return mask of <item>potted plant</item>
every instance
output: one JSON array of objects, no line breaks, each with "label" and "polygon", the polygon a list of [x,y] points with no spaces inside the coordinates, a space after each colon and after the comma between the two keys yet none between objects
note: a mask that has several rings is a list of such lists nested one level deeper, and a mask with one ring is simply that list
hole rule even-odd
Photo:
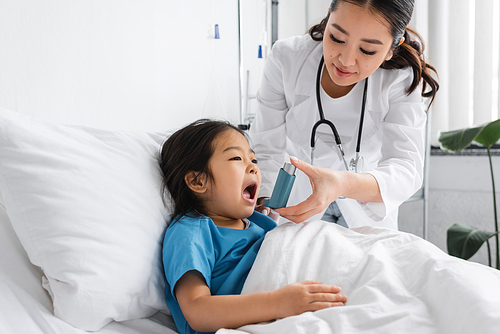
[{"label": "potted plant", "polygon": [[500,254],[499,235],[494,176],[490,148],[494,144],[500,139],[500,118],[487,124],[481,126],[445,132],[441,132],[438,139],[442,150],[455,152],[459,152],[469,146],[473,141],[487,148],[491,176],[493,197],[494,222],[495,232],[481,231],[474,227],[455,224],[447,230],[447,246],[449,254],[466,260],[473,256],[482,246],[486,242],[488,250],[488,255],[489,265],[492,266],[491,259],[491,250],[489,242],[490,238],[495,237],[496,247],[495,269],[500,269]]}]

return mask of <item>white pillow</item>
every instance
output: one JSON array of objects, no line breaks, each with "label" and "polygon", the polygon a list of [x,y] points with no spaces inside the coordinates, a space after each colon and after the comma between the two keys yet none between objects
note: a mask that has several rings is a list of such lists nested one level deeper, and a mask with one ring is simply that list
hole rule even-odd
[{"label": "white pillow", "polygon": [[32,263],[42,269],[46,278],[44,285],[53,297],[55,315],[76,327],[87,330],[97,330],[113,320],[120,321],[150,316],[159,310],[168,311],[164,299],[164,283],[161,258],[162,239],[168,215],[161,198],[161,174],[158,164],[159,150],[167,134],[107,131],[83,127],[58,125],[40,121],[0,108],[0,186],[8,215],[16,232]]}]

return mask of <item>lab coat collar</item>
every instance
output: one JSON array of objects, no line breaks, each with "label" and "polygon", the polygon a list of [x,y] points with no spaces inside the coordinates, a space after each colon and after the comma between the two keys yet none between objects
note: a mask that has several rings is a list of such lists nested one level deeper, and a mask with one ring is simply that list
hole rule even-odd
[{"label": "lab coat collar", "polygon": [[294,93],[296,96],[299,95],[305,97],[315,97],[315,92],[317,71],[321,57],[323,54],[322,42],[318,42],[316,46],[311,50],[310,54],[307,58],[299,72],[296,83]]},{"label": "lab coat collar", "polygon": [[[299,104],[312,97],[316,98],[316,82],[317,72],[320,60],[323,54],[322,42],[318,42],[312,50],[301,68],[296,80],[294,92],[295,98],[295,103]],[[369,114],[372,109],[372,102],[370,98],[374,83],[372,79],[368,89],[366,110]],[[383,71],[379,67],[376,71],[377,72]],[[370,78],[374,76],[371,74]]]}]

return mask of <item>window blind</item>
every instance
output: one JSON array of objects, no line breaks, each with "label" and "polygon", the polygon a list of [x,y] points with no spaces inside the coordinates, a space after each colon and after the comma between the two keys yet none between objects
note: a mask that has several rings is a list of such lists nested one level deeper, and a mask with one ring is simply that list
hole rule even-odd
[{"label": "window blind", "polygon": [[499,21],[500,13],[500,1],[496,0],[416,0],[415,5],[414,17],[411,24],[422,34],[426,43],[426,55],[428,60],[438,71],[440,89],[430,113],[431,132],[430,137],[431,145],[438,145],[438,132],[452,130],[483,124],[499,118],[499,61],[500,27]]}]

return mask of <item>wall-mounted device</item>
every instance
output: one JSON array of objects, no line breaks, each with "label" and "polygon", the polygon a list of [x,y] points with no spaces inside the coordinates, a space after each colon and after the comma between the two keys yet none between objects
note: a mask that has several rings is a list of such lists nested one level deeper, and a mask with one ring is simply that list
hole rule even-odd
[{"label": "wall-mounted device", "polygon": [[295,175],[296,167],[289,163],[285,163],[283,167],[280,170],[272,193],[271,198],[264,199],[263,204],[265,206],[274,209],[285,207],[289,198],[296,176]]}]

